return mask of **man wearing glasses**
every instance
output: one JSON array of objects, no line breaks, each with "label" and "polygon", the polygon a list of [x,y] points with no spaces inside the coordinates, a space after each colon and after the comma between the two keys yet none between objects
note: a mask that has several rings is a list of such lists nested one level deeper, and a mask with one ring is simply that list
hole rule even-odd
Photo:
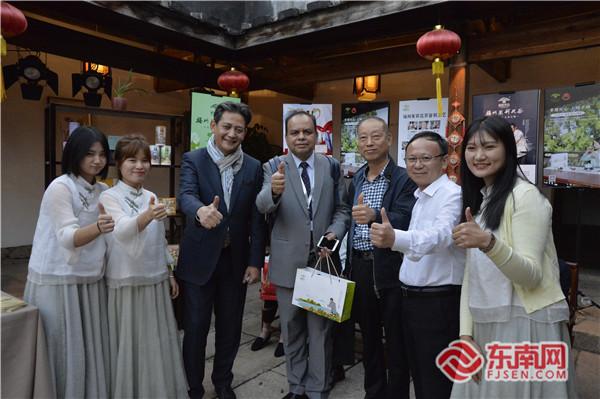
[{"label": "man wearing glasses", "polygon": [[417,199],[408,229],[396,229],[383,212],[382,223],[373,223],[370,231],[373,244],[379,248],[386,248],[405,253],[399,276],[403,294],[401,315],[405,345],[417,398],[449,398],[453,383],[436,367],[436,356],[451,342],[459,338],[459,311],[460,293],[465,261],[465,252],[453,245],[452,230],[460,222],[462,202],[460,187],[447,178],[445,171],[447,164],[447,142],[436,133],[427,131],[416,134],[407,145],[405,159],[409,176],[419,186],[414,195]]},{"label": "man wearing glasses", "polygon": [[385,121],[376,117],[368,117],[357,125],[357,144],[360,154],[368,163],[356,172],[349,189],[349,196],[353,201],[352,222],[348,237],[347,264],[345,271],[356,284],[352,316],[359,324],[363,339],[363,363],[365,370],[364,388],[366,392],[365,398],[409,398],[409,373],[402,341],[402,320],[400,316],[402,297],[398,275],[403,255],[399,252],[373,247],[369,232],[370,223],[381,222],[381,209],[385,208],[392,226],[399,229],[408,229],[411,212],[415,199],[413,195],[416,185],[409,178],[404,168],[399,167],[389,155],[391,136]]}]

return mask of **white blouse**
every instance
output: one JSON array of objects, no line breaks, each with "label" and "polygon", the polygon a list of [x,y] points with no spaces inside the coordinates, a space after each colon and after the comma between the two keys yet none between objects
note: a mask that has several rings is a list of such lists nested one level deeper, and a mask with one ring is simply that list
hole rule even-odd
[{"label": "white blouse", "polygon": [[100,194],[108,187],[102,183],[91,184],[81,177],[76,177],[72,175],[61,175],[51,182],[44,194],[33,241],[32,251],[29,263],[28,280],[38,284],[67,284],[92,283],[102,278],[104,267],[104,260],[106,245],[104,238],[100,236],[84,246],[76,248],[74,244],[74,234],[80,228],[97,222],[98,216],[98,203]]},{"label": "white blouse", "polygon": [[[560,301],[528,314],[525,310],[523,304],[513,288],[513,284],[488,257],[485,253],[476,248],[467,249],[467,262],[470,268],[469,279],[469,307],[474,321],[480,323],[505,322],[516,317],[520,317],[544,323],[553,323],[568,320],[569,314],[568,306],[565,300]],[[488,195],[485,186],[481,191],[484,197],[480,212],[475,217],[475,221],[481,226],[486,227],[483,218],[483,209],[488,201]],[[492,232],[498,237],[499,230]]]},{"label": "white blouse", "polygon": [[115,186],[107,190],[101,195],[100,200],[108,214],[110,214],[115,222],[114,232],[106,234],[108,261],[107,259],[106,280],[109,287],[114,288],[131,285],[144,285],[155,284],[162,281],[168,277],[167,265],[173,260],[167,249],[164,222],[154,220],[149,223],[143,231],[138,231],[137,217],[149,207],[150,198],[154,197],[157,204],[158,200],[155,194],[142,188],[138,190],[120,181]]}]

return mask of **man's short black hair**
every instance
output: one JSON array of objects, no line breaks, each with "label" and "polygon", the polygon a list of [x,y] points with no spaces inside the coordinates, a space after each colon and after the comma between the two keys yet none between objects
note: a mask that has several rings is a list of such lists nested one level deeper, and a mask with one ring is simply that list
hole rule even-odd
[{"label": "man's short black hair", "polygon": [[240,114],[244,118],[246,127],[250,123],[252,118],[252,114],[249,106],[243,103],[239,103],[228,101],[221,103],[216,107],[213,117],[216,124],[222,119],[224,112],[228,112]]},{"label": "man's short black hair", "polygon": [[446,155],[448,152],[448,145],[447,141],[443,137],[436,133],[431,131],[421,131],[413,136],[406,145],[405,150],[407,151],[410,144],[414,141],[422,138],[427,140],[436,142],[439,146],[441,152],[440,155]]},{"label": "man's short black hair", "polygon": [[110,152],[108,142],[106,136],[96,128],[91,126],[80,126],[71,133],[63,150],[62,161],[62,173],[67,174],[71,173],[76,176],[80,176],[80,165],[82,161],[86,156],[94,143],[98,142],[102,145],[107,161],[105,166],[98,175],[103,179],[107,176],[109,167],[110,157]]},{"label": "man's short black hair", "polygon": [[316,128],[317,124],[316,122],[316,118],[313,114],[301,109],[297,109],[289,112],[285,117],[285,135],[287,135],[288,127],[288,123],[290,119],[298,115],[305,115],[311,118],[315,132],[316,134]]}]

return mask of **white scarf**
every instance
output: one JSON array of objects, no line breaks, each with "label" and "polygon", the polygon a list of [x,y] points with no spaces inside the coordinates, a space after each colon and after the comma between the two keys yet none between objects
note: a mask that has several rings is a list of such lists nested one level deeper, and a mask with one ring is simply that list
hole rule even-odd
[{"label": "white scarf", "polygon": [[243,163],[243,152],[240,144],[236,151],[226,156],[222,152],[215,144],[214,135],[212,135],[209,140],[207,146],[207,150],[214,163],[218,166],[221,176],[221,181],[224,194],[224,199],[228,210],[231,194],[234,177],[241,168]]}]

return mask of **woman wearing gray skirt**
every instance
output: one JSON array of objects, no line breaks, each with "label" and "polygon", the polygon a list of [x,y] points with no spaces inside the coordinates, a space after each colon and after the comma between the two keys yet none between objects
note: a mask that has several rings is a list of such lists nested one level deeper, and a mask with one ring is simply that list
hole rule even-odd
[{"label": "woman wearing gray skirt", "polygon": [[120,180],[116,185],[102,194],[100,200],[106,210],[115,220],[114,232],[106,236],[108,247],[108,260],[106,274],[106,281],[108,288],[108,311],[111,381],[111,398],[186,398],[188,391],[171,299],[178,295],[178,284],[168,270],[171,256],[168,252],[163,221],[166,216],[165,205],[159,204],[155,194],[143,188],[143,183],[150,168],[150,149],[144,137],[137,135],[128,135],[118,141],[115,152],[115,158]]},{"label": "woman wearing gray skirt", "polygon": [[470,125],[463,142],[462,168],[463,220],[453,231],[454,244],[467,250],[466,266],[461,294],[460,315],[460,337],[464,346],[470,344],[484,356],[482,370],[472,376],[471,381],[454,382],[451,398],[505,398],[510,399],[541,398],[577,398],[574,383],[575,377],[567,327],[569,313],[567,303],[560,287],[557,256],[552,234],[552,207],[542,193],[518,173],[517,150],[511,127],[504,119],[492,116],[476,120]]},{"label": "woman wearing gray skirt", "polygon": [[43,196],[32,248],[24,297],[25,301],[39,308],[47,340],[51,368],[57,398],[104,398],[108,396],[108,351],[106,293],[103,277],[106,246],[103,234],[112,231],[114,224],[110,216],[99,211],[99,196],[108,186],[96,181],[96,176],[107,177],[109,149],[106,137],[93,127],[79,127],[70,136],[63,150],[62,165],[63,174],[51,182]]}]

